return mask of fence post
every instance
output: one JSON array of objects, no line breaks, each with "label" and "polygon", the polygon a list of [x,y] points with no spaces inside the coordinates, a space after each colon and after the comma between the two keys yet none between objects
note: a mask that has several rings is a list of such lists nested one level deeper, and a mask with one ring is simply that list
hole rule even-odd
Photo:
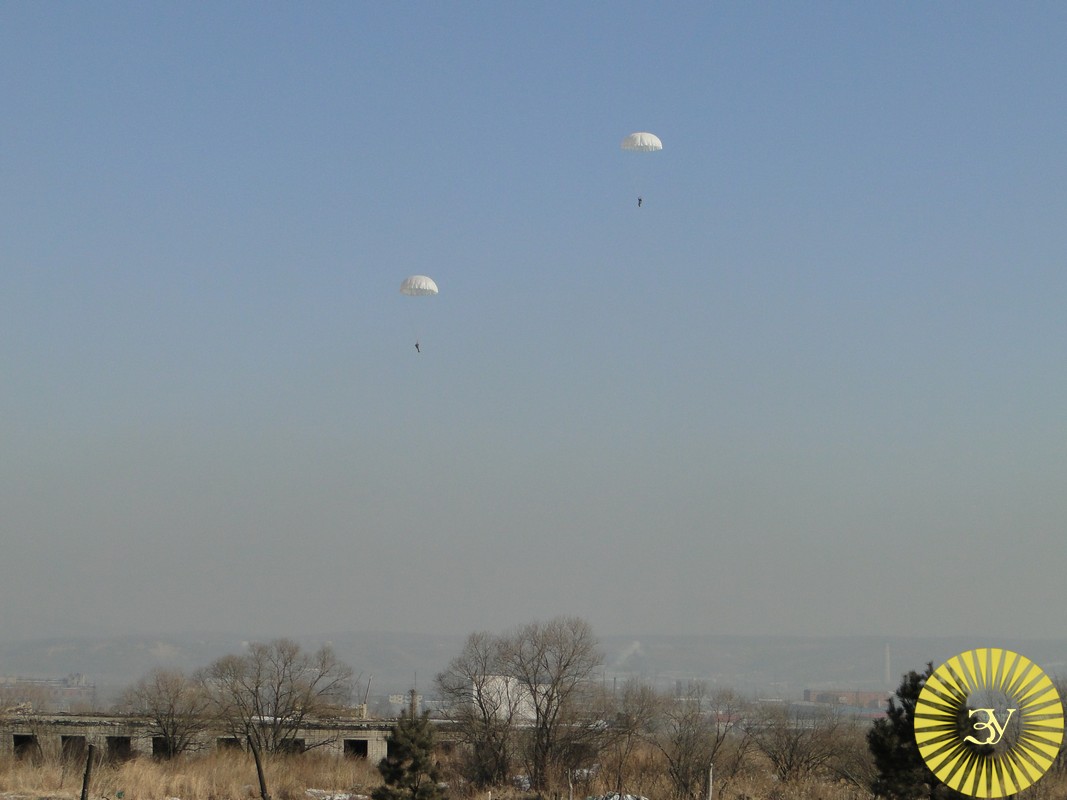
[{"label": "fence post", "polygon": [[89,744],[87,748],[87,758],[83,778],[82,788],[80,796],[81,800],[88,800],[90,779],[95,752],[95,745]]}]

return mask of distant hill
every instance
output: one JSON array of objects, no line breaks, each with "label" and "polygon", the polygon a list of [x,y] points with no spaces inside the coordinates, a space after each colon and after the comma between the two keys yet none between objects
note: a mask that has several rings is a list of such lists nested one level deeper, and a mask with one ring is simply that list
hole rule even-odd
[{"label": "distant hill", "polygon": [[[936,665],[962,651],[983,646],[1003,647],[1024,654],[1053,676],[1067,675],[1067,640],[977,641],[971,638],[834,637],[676,636],[658,634],[600,637],[605,659],[602,680],[615,684],[634,677],[666,690],[695,679],[748,694],[798,699],[805,689],[894,690],[905,672],[923,669],[930,660]],[[209,634],[65,638],[0,642],[0,676],[60,677],[79,672],[96,685],[102,702],[107,703],[122,689],[158,665],[192,672],[223,655],[240,652],[247,640],[237,635]],[[370,701],[415,687],[424,695],[433,696],[433,679],[462,648],[465,636],[377,632],[361,633],[341,632],[298,641],[311,650],[326,642],[369,684]]]}]

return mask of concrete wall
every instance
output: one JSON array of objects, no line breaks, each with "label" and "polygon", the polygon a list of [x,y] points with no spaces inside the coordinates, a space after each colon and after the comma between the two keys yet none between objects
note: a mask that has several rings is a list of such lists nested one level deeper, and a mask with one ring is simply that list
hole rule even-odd
[{"label": "concrete wall", "polygon": [[[153,725],[145,718],[107,715],[17,715],[0,719],[0,755],[57,758],[62,755],[83,759],[88,745],[93,745],[103,758],[153,756]],[[375,764],[387,755],[387,738],[395,721],[359,719],[309,723],[297,732],[296,739],[303,741],[306,748],[343,756],[363,757]],[[199,752],[210,752],[233,741],[227,731],[206,731],[199,739]]]}]

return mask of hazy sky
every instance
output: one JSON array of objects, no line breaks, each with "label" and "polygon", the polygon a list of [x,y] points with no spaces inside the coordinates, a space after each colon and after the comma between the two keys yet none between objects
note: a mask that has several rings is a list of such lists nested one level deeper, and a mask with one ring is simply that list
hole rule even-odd
[{"label": "hazy sky", "polygon": [[[1008,637],[1067,637],[1063,608],[1067,490],[1067,10],[1061,3],[625,2],[26,3],[0,5],[0,638],[202,630],[293,636],[340,630],[495,631],[564,613],[585,617],[598,633],[973,635],[977,647]],[[619,142],[632,131],[656,132],[665,148],[657,154],[622,153]],[[402,278],[430,274],[441,288],[435,299],[400,296]]]}]

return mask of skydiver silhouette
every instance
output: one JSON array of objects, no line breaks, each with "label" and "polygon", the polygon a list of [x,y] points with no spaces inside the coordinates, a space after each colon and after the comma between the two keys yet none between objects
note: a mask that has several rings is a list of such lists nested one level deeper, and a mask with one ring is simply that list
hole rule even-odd
[{"label": "skydiver silhouette", "polygon": [[416,341],[415,346],[416,351],[419,353],[421,353],[421,351],[419,341]]},{"label": "skydiver silhouette", "polygon": [[641,208],[642,204],[643,201],[641,196],[640,195],[637,199],[637,206]]}]

